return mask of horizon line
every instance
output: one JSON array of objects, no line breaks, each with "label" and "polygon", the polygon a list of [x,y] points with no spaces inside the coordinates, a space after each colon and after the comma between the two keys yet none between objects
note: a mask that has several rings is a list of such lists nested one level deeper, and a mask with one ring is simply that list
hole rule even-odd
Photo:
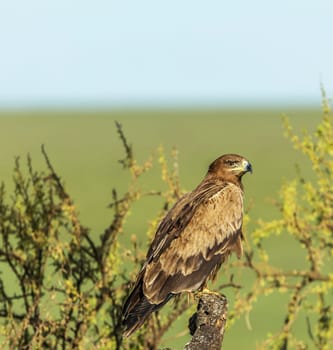
[{"label": "horizon line", "polygon": [[175,109],[240,109],[249,108],[253,109],[270,108],[274,109],[283,107],[294,108],[315,108],[321,105],[322,98],[314,99],[316,98],[306,99],[302,98],[284,99],[230,99],[223,101],[220,99],[204,99],[200,100],[184,99],[145,100],[131,99],[119,101],[103,100],[76,100],[72,99],[67,101],[63,100],[55,101],[47,101],[39,102],[33,101],[29,102],[25,101],[18,101],[12,102],[0,100],[0,112],[6,111],[53,110],[80,110],[84,109],[91,110],[152,110],[156,109],[160,110]]}]

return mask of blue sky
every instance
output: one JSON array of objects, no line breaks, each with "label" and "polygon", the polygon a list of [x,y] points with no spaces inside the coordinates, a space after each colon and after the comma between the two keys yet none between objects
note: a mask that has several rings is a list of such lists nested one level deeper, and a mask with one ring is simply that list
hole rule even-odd
[{"label": "blue sky", "polygon": [[296,104],[309,103],[317,104],[320,100],[320,81],[324,83],[329,96],[333,95],[333,0],[293,0],[267,1],[261,0],[244,1],[148,0],[97,0],[93,1],[77,0],[12,0],[0,2],[0,107],[49,106],[119,105],[218,104],[222,105],[242,103],[247,104],[292,103]]}]

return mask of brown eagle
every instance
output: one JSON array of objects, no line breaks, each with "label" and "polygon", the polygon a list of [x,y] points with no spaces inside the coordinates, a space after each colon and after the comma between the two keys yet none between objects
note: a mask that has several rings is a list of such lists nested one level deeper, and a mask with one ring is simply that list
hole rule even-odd
[{"label": "brown eagle", "polygon": [[183,292],[191,292],[203,289],[209,279],[215,276],[217,271],[230,254],[234,251],[240,258],[242,250],[243,187],[241,181],[242,176],[247,172],[253,172],[250,162],[243,157],[235,154],[227,154],[216,159],[209,167],[207,174],[200,184],[191,192],[186,194],[177,201],[158,226],[157,231],[148,251],[146,261],[138,275],[133,289],[124,305],[123,314],[124,336],[129,336],[140,327],[151,313],[158,310],[173,297]]}]

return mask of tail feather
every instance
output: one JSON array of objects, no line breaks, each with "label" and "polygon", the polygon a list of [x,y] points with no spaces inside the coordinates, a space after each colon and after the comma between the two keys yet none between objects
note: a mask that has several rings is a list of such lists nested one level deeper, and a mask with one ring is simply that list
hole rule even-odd
[{"label": "tail feather", "polygon": [[123,336],[128,337],[139,328],[140,328],[145,321],[148,317],[153,311],[157,310],[156,305],[152,304],[151,305],[145,297],[144,297],[132,310],[128,315],[126,315],[123,321],[124,329]]},{"label": "tail feather", "polygon": [[128,337],[139,328],[140,328],[147,318],[155,311],[159,310],[173,295],[171,294],[166,300],[159,304],[150,303],[144,294],[142,288],[142,283],[138,283],[135,287],[129,296],[124,305],[123,312],[123,321],[122,323],[124,327],[123,336]]}]

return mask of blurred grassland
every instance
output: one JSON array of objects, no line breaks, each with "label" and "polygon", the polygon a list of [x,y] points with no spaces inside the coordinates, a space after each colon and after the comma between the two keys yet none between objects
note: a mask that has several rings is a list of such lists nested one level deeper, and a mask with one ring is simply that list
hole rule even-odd
[{"label": "blurred grassland", "polygon": [[[254,171],[253,175],[244,177],[247,205],[251,205],[251,218],[268,217],[273,209],[269,199],[274,199],[283,180],[292,178],[295,174],[295,164],[299,164],[305,176],[309,170],[301,155],[293,150],[289,142],[283,135],[281,119],[282,113],[287,113],[296,129],[313,129],[320,120],[320,108],[316,110],[287,109],[283,110],[218,110],[180,111],[173,110],[159,111],[150,110],[144,111],[108,111],[86,112],[75,111],[43,112],[0,112],[1,137],[0,142],[0,177],[8,186],[10,182],[15,156],[25,157],[27,153],[31,154],[35,167],[44,168],[40,147],[43,143],[55,167],[63,179],[69,192],[74,198],[81,214],[84,223],[98,232],[108,224],[108,211],[107,206],[112,188],[125,189],[129,178],[117,161],[124,155],[114,124],[115,119],[123,124],[124,131],[133,147],[135,157],[139,162],[145,161],[161,144],[169,155],[173,147],[179,150],[180,178],[182,189],[191,190],[202,179],[211,161],[225,153],[238,153],[247,157],[253,165]],[[160,190],[163,185],[156,161],[155,166],[142,182],[143,188]],[[154,205],[147,204],[147,208],[136,208],[139,212],[151,218],[155,215]],[[144,228],[145,221],[140,219],[140,226],[136,225],[131,228],[137,233]]]},{"label": "blurred grassland", "polygon": [[[165,186],[162,181],[157,159],[157,148],[162,144],[168,156],[174,147],[179,151],[179,170],[181,187],[186,190],[192,190],[204,176],[211,161],[225,153],[238,153],[248,158],[253,165],[254,173],[245,177],[246,205],[250,210],[251,223],[248,227],[249,232],[258,218],[272,218],[277,215],[277,210],[271,203],[277,196],[279,188],[283,181],[296,177],[295,163],[299,165],[304,176],[311,176],[309,165],[301,155],[293,150],[291,144],[283,135],[281,116],[284,113],[288,115],[293,126],[298,130],[306,129],[313,130],[320,120],[321,115],[320,108],[313,109],[277,108],[276,109],[180,110],[60,111],[0,112],[0,168],[1,180],[6,183],[8,196],[11,189],[11,177],[15,156],[20,156],[23,160],[27,153],[31,154],[35,168],[41,169],[45,167],[39,147],[44,144],[55,168],[62,177],[68,191],[74,199],[84,225],[91,228],[96,238],[110,222],[113,213],[106,207],[110,200],[112,187],[122,192],[128,184],[129,176],[117,161],[123,157],[123,150],[114,125],[115,120],[120,122],[129,141],[133,145],[135,158],[141,163],[153,154],[155,158],[153,169],[142,178],[141,187],[147,190],[163,190]],[[243,348],[246,344],[250,350],[269,332],[275,332],[274,326],[280,325],[282,320],[278,316],[280,311],[282,317],[283,296],[273,295],[260,301],[251,316],[253,331],[247,330],[245,320],[241,320],[232,327],[225,337],[225,348]],[[135,204],[124,231],[124,241],[133,234],[137,234],[142,240],[142,246],[145,250],[146,234],[150,220],[154,219],[161,208],[161,199],[156,197],[146,197]],[[272,252],[284,252],[272,256],[272,262],[279,264],[297,264],[298,252],[279,237],[271,240]],[[166,346],[176,347],[178,343],[174,340]],[[178,333],[177,324],[173,330]],[[184,340],[180,339],[179,344],[184,344]],[[271,314],[278,315],[270,319]]]}]

